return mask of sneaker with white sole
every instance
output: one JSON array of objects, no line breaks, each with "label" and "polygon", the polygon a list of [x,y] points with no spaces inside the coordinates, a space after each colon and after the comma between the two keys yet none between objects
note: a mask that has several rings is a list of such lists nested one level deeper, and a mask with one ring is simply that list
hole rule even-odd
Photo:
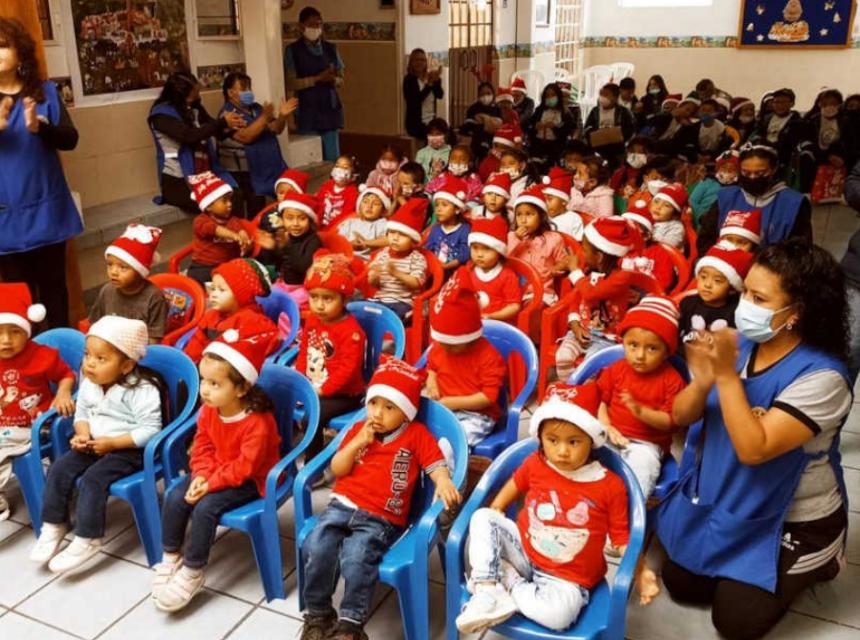
[{"label": "sneaker with white sole", "polygon": [[160,592],[166,585],[170,579],[182,565],[182,556],[177,553],[164,553],[162,561],[155,565],[153,569],[155,576],[152,583],[152,595],[153,599],[157,599]]},{"label": "sneaker with white sole", "polygon": [[78,568],[98,554],[102,547],[102,542],[101,538],[83,538],[76,535],[70,544],[59,553],[52,558],[48,564],[49,570],[54,573],[65,573]]},{"label": "sneaker with white sole", "polygon": [[62,542],[65,535],[68,531],[68,527],[63,524],[43,523],[40,534],[36,542],[29,555],[31,561],[43,564],[47,562],[53,558]]},{"label": "sneaker with white sole", "polygon": [[485,585],[478,586],[475,593],[465,605],[456,620],[456,625],[459,631],[465,633],[474,633],[505,621],[517,612],[517,606],[502,585],[496,584],[491,586]]},{"label": "sneaker with white sole", "polygon": [[0,522],[7,520],[11,515],[11,508],[7,498],[4,493],[0,493]]},{"label": "sneaker with white sole", "polygon": [[205,576],[202,569],[192,569],[183,565],[173,575],[159,592],[155,602],[157,608],[162,611],[169,612],[175,612],[183,609],[204,586]]}]

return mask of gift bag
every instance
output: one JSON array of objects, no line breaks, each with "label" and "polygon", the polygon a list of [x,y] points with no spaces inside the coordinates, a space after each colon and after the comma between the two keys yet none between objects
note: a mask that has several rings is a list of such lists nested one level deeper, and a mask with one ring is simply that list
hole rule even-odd
[{"label": "gift bag", "polygon": [[813,203],[817,204],[841,202],[843,196],[846,176],[846,171],[844,167],[835,168],[833,165],[827,164],[818,167],[811,191],[810,196]]}]

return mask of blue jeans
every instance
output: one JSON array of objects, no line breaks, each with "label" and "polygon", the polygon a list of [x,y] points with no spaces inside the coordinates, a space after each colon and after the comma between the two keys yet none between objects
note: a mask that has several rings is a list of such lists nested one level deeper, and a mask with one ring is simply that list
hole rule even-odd
[{"label": "blue jeans", "polygon": [[42,518],[46,523],[61,524],[67,522],[70,501],[77,482],[80,477],[75,517],[75,535],[84,538],[100,538],[104,536],[106,507],[111,483],[143,469],[143,449],[136,448],[114,451],[102,456],[72,450],[61,456],[49,467],[43,499]]},{"label": "blue jeans", "polygon": [[385,553],[402,532],[402,528],[360,509],[352,509],[333,499],[321,514],[315,526],[302,545],[302,558],[304,563],[305,579],[304,595],[307,612],[311,615],[319,616],[328,615],[332,610],[332,598],[340,574],[344,579],[345,587],[340,609],[340,618],[362,626],[367,620],[374,588],[378,580],[379,566]]},{"label": "blue jeans", "polygon": [[848,364],[849,370],[849,374],[852,386],[856,380],[860,369],[860,291],[849,283],[846,286],[847,300],[850,311],[850,326],[849,359]]},{"label": "blue jeans", "polygon": [[162,542],[164,550],[168,552],[177,552],[182,547],[189,518],[191,519],[191,530],[183,556],[183,562],[188,568],[199,569],[207,564],[211,548],[214,542],[219,520],[224,513],[260,497],[255,483],[250,480],[238,487],[228,488],[207,494],[194,505],[187,503],[184,498],[192,479],[190,475],[173,488],[165,497],[162,513]]}]

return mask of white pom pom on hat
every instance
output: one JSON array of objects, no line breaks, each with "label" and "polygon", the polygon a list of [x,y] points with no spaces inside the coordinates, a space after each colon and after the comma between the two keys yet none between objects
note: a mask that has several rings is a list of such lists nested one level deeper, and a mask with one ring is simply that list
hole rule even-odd
[{"label": "white pom pom on hat", "polygon": [[477,294],[480,309],[484,309],[489,305],[490,301],[489,295],[484,291],[478,291]]},{"label": "white pom pom on hat", "polygon": [[240,337],[238,330],[234,329],[229,329],[223,333],[223,340],[228,343],[234,343],[238,341]]},{"label": "white pom pom on hat", "polygon": [[46,317],[46,307],[39,303],[32,305],[28,307],[27,312],[27,317],[30,322],[37,323],[42,322]]},{"label": "white pom pom on hat", "polygon": [[547,185],[551,183],[552,181],[550,177],[548,176],[544,176],[541,181],[543,184]]}]

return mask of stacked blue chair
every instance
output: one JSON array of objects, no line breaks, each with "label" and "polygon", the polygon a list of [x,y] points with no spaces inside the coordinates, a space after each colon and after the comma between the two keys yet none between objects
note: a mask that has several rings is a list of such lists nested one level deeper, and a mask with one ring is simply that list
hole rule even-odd
[{"label": "stacked blue chair", "polygon": [[[313,387],[305,377],[290,369],[271,364],[265,364],[257,383],[267,394],[274,404],[274,414],[281,438],[280,451],[281,459],[267,474],[265,496],[223,514],[220,521],[221,525],[242,531],[250,537],[257,566],[262,580],[267,601],[285,598],[277,510],[292,494],[293,482],[297,472],[296,461],[309,445],[318,426],[319,412],[319,400]],[[179,483],[189,468],[188,447],[196,429],[196,413],[166,439],[162,454],[165,484],[168,489]],[[309,424],[302,439],[296,447],[292,447],[296,408],[300,402],[303,406]]]},{"label": "stacked blue chair", "polygon": [[[68,421],[72,418],[63,419],[52,409],[38,416],[31,428],[31,438],[32,446],[29,452],[13,459],[13,471],[17,478],[30,516],[34,532],[37,538],[41,530],[41,509],[45,478],[42,462],[43,458],[55,459],[58,451],[62,450],[63,444],[58,442],[59,430],[52,426],[62,420]],[[76,330],[68,328],[56,328],[33,337],[34,342],[57,349],[62,359],[77,375],[80,371],[85,345],[85,335]],[[43,431],[48,433],[48,438],[42,438]]]},{"label": "stacked blue chair", "polygon": [[[492,629],[497,633],[512,638],[542,640],[558,639],[579,640],[591,639],[623,640],[628,596],[645,535],[645,504],[638,482],[629,467],[610,449],[604,447],[594,451],[599,461],[622,478],[628,493],[630,540],[611,587],[605,579],[591,591],[589,604],[585,607],[576,623],[568,630],[558,632],[550,630],[518,614]],[[528,439],[517,443],[503,452],[487,470],[457,518],[448,536],[446,547],[446,586],[447,640],[455,640],[459,637],[455,621],[463,606],[470,596],[466,589],[464,556],[470,518],[477,509],[490,503],[497,493],[530,454],[537,450],[538,442],[534,439]]]},{"label": "stacked blue chair", "polygon": [[[503,408],[503,414],[492,433],[474,447],[472,453],[492,459],[499,455],[503,450],[517,441],[522,410],[525,404],[533,393],[538,378],[538,355],[534,345],[525,333],[511,325],[497,320],[483,320],[483,335],[499,352],[505,360],[509,361],[511,354],[519,354],[525,364],[526,378],[524,385],[519,391],[513,401],[509,402],[510,389],[507,381],[498,400],[499,406]],[[429,347],[415,366],[421,368],[426,367]]]},{"label": "stacked blue chair", "polygon": [[[421,486],[416,488],[412,501],[408,529],[392,546],[385,555],[380,566],[380,580],[397,589],[406,640],[426,640],[429,636],[428,557],[434,546],[441,543],[437,520],[444,507],[441,501],[433,502],[434,485],[428,477],[422,475]],[[305,466],[296,478],[294,491],[296,530],[297,569],[300,608],[304,610],[304,564],[301,552],[302,545],[318,519],[312,512],[311,488],[315,479],[320,477],[349,430],[345,429],[317,456]],[[453,414],[439,403],[423,398],[416,419],[426,425],[437,440],[444,438],[448,440],[454,452],[455,468],[452,474],[453,483],[462,490],[465,482],[468,453],[464,432]]]}]

